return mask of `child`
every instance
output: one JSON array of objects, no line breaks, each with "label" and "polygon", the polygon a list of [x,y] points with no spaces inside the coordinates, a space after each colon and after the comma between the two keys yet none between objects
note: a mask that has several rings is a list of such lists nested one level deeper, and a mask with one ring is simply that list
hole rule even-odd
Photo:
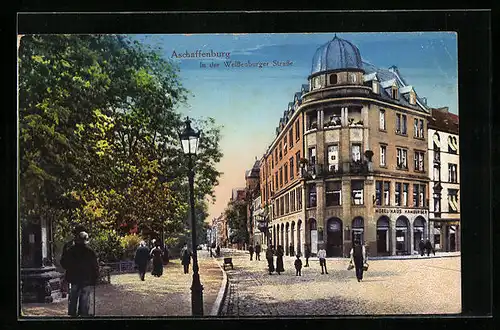
[{"label": "child", "polygon": [[294,263],[296,271],[296,276],[301,276],[302,261],[300,259],[300,255],[298,254],[297,253],[296,258],[297,258]]}]

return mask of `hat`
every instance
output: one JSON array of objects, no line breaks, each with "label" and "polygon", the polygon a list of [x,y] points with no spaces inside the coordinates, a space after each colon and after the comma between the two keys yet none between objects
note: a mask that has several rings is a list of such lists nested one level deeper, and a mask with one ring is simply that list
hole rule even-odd
[{"label": "hat", "polygon": [[89,235],[85,231],[81,231],[78,235],[77,238],[77,242],[82,243],[88,243],[89,239]]}]

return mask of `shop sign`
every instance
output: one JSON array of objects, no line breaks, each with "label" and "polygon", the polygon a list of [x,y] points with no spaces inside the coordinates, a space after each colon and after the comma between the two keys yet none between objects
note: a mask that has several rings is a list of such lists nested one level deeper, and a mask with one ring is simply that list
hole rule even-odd
[{"label": "shop sign", "polygon": [[401,237],[396,237],[396,240],[399,242],[404,242],[404,236],[399,236]]},{"label": "shop sign", "polygon": [[412,209],[392,208],[376,208],[374,213],[393,214],[419,214],[426,215],[428,214],[428,210],[422,209]]}]

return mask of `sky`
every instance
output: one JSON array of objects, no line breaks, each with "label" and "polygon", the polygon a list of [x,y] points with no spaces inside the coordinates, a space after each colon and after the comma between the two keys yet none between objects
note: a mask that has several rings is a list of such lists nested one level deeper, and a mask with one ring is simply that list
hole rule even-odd
[{"label": "sky", "polygon": [[[230,198],[232,189],[245,186],[245,171],[252,167],[256,158],[260,159],[275,136],[275,128],[295,93],[300,90],[302,84],[308,84],[307,77],[311,73],[312,59],[317,48],[331,40],[335,34],[330,33],[252,34],[137,35],[133,37],[160,49],[165,58],[177,64],[180,70],[179,76],[182,83],[191,93],[187,103],[178,109],[182,114],[197,118],[213,117],[218,125],[222,126],[221,149],[224,155],[217,168],[222,174],[219,184],[215,189],[216,201],[210,204],[208,221],[221,214]],[[427,32],[397,33],[337,33],[337,37],[348,40],[359,49],[362,59],[380,68],[388,68],[395,64],[408,84],[413,86],[418,96],[427,98],[427,105],[433,107],[448,106],[450,112],[458,114],[458,71],[456,34],[452,32]],[[187,58],[178,56],[186,53],[194,53],[198,50],[204,53],[213,51],[220,54],[222,58]],[[227,67],[228,62],[270,63],[264,67]],[[273,61],[287,62],[292,64],[285,66],[273,66]],[[202,68],[200,62],[207,66]]]}]

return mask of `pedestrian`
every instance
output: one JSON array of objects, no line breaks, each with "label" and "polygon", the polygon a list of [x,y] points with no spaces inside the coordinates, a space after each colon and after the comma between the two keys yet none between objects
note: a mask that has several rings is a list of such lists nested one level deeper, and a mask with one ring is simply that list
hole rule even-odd
[{"label": "pedestrian", "polygon": [[356,275],[358,282],[360,282],[363,278],[363,265],[366,263],[367,259],[365,246],[361,245],[361,243],[359,240],[355,240],[354,245],[350,252],[351,262],[351,264],[354,264]]},{"label": "pedestrian", "polygon": [[300,256],[298,253],[296,256],[296,259],[294,263],[296,271],[296,276],[301,276],[302,260],[301,262]]},{"label": "pedestrian", "polygon": [[292,243],[290,243],[289,248],[289,254],[290,256],[294,256],[295,254],[294,247]]},{"label": "pedestrian", "polygon": [[250,256],[250,260],[253,260],[254,248],[251,244],[248,249]]},{"label": "pedestrian", "polygon": [[81,231],[75,240],[73,245],[67,249],[66,253],[61,257],[60,264],[66,271],[66,278],[70,285],[70,289],[68,309],[68,315],[75,317],[78,316],[88,316],[90,307],[90,294],[92,287],[96,285],[97,280],[99,276],[99,267],[96,253],[88,246],[89,236],[85,231]]},{"label": "pedestrian", "polygon": [[269,245],[266,251],[266,258],[268,263],[268,267],[269,275],[270,275],[275,271],[274,264],[274,255],[273,246],[271,245]]},{"label": "pedestrian", "polygon": [[425,256],[424,255],[425,244],[423,240],[420,240],[418,247],[419,247],[419,251],[421,256]]},{"label": "pedestrian", "polygon": [[191,259],[191,254],[188,248],[187,249],[187,244],[185,244],[182,250],[182,253],[181,258],[184,271],[184,274],[188,274],[189,272],[189,267]]},{"label": "pedestrian", "polygon": [[148,263],[150,259],[150,253],[144,241],[141,241],[137,250],[136,251],[134,260],[138,270],[140,279],[142,281],[146,280],[145,279],[145,275],[147,268]]},{"label": "pedestrian", "polygon": [[219,257],[220,257],[221,252],[220,247],[221,246],[217,245],[216,252],[216,256]]},{"label": "pedestrian", "polygon": [[276,257],[277,255],[276,262],[276,271],[280,276],[281,272],[284,272],[283,258],[284,254],[284,250],[282,245],[278,245],[277,249],[276,250]]},{"label": "pedestrian", "polygon": [[321,268],[321,274],[328,274],[326,264],[326,251],[323,246],[322,246],[317,255],[318,255],[319,260]]},{"label": "pedestrian", "polygon": [[258,260],[260,261],[261,246],[258,242],[255,247],[255,255],[256,259],[254,260]]},{"label": "pedestrian", "polygon": [[429,239],[428,238],[425,244],[425,248],[427,253],[427,256],[431,256],[430,255],[431,250],[432,252],[435,257],[435,250],[432,245]]},{"label": "pedestrian", "polygon": [[306,245],[305,248],[305,256],[304,254],[306,261],[306,263],[304,267],[309,267],[309,265],[308,261],[310,257],[311,253],[309,245]]},{"label": "pedestrian", "polygon": [[155,243],[155,247],[151,250],[150,255],[152,258],[153,267],[152,271],[152,275],[158,277],[162,276],[163,270],[163,253],[161,248],[160,247],[160,242],[156,241]]},{"label": "pedestrian", "polygon": [[[71,247],[75,244],[75,240],[77,240],[80,232],[86,232],[85,226],[81,225],[76,225],[72,232],[72,236],[71,240],[67,242],[63,245],[61,259],[65,257],[65,255],[69,249]],[[67,280],[64,275],[61,285],[61,289],[63,294],[67,294],[69,291],[69,284],[68,280]],[[68,302],[69,304],[69,300],[68,298]]]}]

